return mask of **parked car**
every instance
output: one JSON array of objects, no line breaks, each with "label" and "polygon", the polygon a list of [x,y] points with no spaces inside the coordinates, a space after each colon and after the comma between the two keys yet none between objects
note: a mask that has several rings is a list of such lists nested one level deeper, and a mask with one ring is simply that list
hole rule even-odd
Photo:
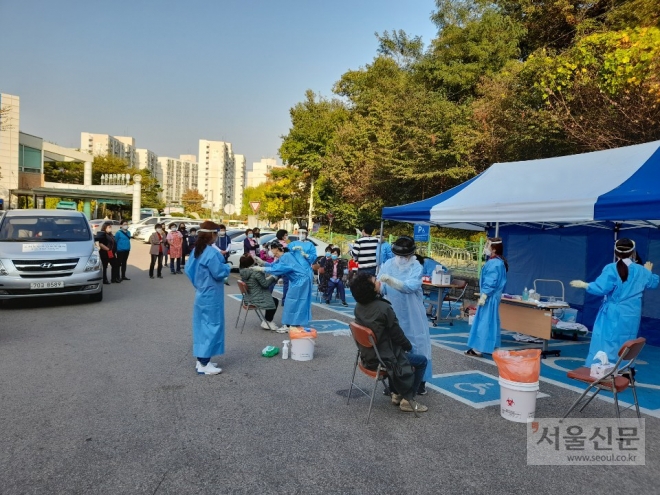
[{"label": "parked car", "polygon": [[12,299],[60,295],[86,296],[93,301],[101,301],[103,296],[103,279],[101,262],[94,240],[90,223],[83,213],[77,211],[25,209],[8,211],[0,218],[0,301]]},{"label": "parked car", "polygon": [[[232,240],[230,255],[227,262],[232,265],[232,270],[238,269],[240,257],[244,254],[244,250],[243,239],[238,243],[239,236]],[[328,244],[324,241],[312,236],[307,237],[316,247],[317,255],[323,255]],[[260,240],[260,245],[271,242],[276,239],[275,233],[266,234],[262,233]],[[289,235],[288,238],[289,243],[300,239],[297,235]],[[244,232],[242,238],[245,238]]]},{"label": "parked car", "polygon": [[90,224],[92,228],[92,234],[95,236],[100,230],[103,224],[107,222],[111,223],[112,229],[113,234],[117,232],[120,228],[120,222],[116,220],[110,220],[96,219],[94,220],[90,220]]}]

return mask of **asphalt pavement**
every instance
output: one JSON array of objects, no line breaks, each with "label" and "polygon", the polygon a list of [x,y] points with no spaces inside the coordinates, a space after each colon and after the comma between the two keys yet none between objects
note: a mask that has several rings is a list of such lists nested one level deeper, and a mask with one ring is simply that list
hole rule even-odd
[{"label": "asphalt pavement", "polygon": [[[632,493],[659,493],[658,418],[646,417],[646,466],[629,467],[526,466],[526,425],[503,420],[498,406],[476,409],[434,390],[418,400],[430,409],[419,418],[398,410],[378,390],[370,423],[365,425],[369,399],[358,397],[345,404],[356,347],[348,335],[320,334],[313,361],[305,362],[260,357],[265,345],[280,345],[286,336],[260,329],[255,314],[250,314],[243,334],[234,326],[240,304],[226,297],[226,354],[215,359],[224,371],[219,376],[197,376],[191,351],[191,319],[194,291],[186,276],[164,273],[164,279],[149,280],[147,246],[134,241],[129,261],[128,281],[105,286],[103,302],[89,303],[58,298],[24,301],[0,310],[0,494],[87,493],[117,494],[266,493],[427,494],[537,494],[610,493],[623,490]],[[434,374],[474,370],[494,374],[493,366],[440,348],[433,348]],[[550,396],[538,400],[537,416],[560,418],[578,394],[543,382],[540,390]],[[612,417],[612,404],[596,399],[579,417]],[[315,306],[314,319],[349,319]],[[226,292],[237,293],[235,273]],[[368,388],[371,381],[360,375],[359,380]]]}]

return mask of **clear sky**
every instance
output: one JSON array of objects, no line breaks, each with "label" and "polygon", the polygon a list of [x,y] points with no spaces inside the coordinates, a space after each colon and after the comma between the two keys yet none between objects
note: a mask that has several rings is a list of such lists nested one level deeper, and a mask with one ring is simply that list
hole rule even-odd
[{"label": "clear sky", "polygon": [[434,0],[104,0],[0,0],[0,91],[21,97],[20,130],[67,147],[79,148],[81,131],[134,137],[138,148],[149,148],[162,157],[198,153],[198,139],[232,141],[234,152],[246,155],[248,165],[264,157],[276,157],[283,136],[290,128],[289,108],[303,100],[307,88],[326,97],[332,96],[331,88],[344,72],[365,66],[373,60],[378,45],[374,33],[403,28],[409,35],[421,35],[426,46],[437,32],[429,17],[435,6]]}]

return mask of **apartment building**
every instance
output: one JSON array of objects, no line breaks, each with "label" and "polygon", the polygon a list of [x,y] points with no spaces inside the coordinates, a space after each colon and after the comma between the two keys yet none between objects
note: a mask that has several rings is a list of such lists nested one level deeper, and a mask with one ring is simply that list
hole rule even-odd
[{"label": "apartment building", "polygon": [[157,157],[158,167],[157,176],[163,189],[163,199],[167,205],[177,204],[181,204],[181,197],[187,190],[192,189],[199,190],[199,185],[198,181],[199,175],[198,166],[195,155],[180,155],[180,158],[166,157]]},{"label": "apartment building", "polygon": [[236,154],[234,164],[234,183],[233,198],[232,202],[235,206],[238,213],[242,207],[245,178],[246,160],[244,155]]},{"label": "apartment building", "polygon": [[121,136],[113,136],[106,134],[98,134],[83,132],[81,134],[81,143],[80,150],[95,155],[106,156],[104,155],[116,156],[127,160],[129,167],[138,168],[138,159],[135,144],[135,139],[131,137]]},{"label": "apartment building", "polygon": [[[206,199],[205,207],[211,208],[215,211],[221,211],[228,204],[234,204],[239,211],[242,204],[234,202],[240,197],[242,201],[242,180],[243,168],[238,173],[236,157],[233,152],[231,143],[221,141],[199,140],[199,191]],[[245,159],[241,154],[238,167],[244,167]],[[241,175],[240,182],[237,188],[237,175]]]},{"label": "apartment building", "polygon": [[19,145],[20,99],[18,96],[0,93],[0,109],[2,109],[0,124],[0,200],[2,200],[2,208],[7,209],[9,205],[10,195],[9,191],[18,188],[19,182],[19,164],[20,160],[19,155],[22,156],[21,150]]},{"label": "apartment building", "polygon": [[155,152],[147,149],[136,149],[137,160],[139,169],[146,169],[150,171],[153,177],[158,177],[158,157]]},{"label": "apartment building", "polygon": [[245,178],[245,187],[256,187],[264,183],[268,180],[268,177],[274,168],[280,167],[277,163],[276,159],[272,158],[263,158],[258,162],[253,162],[250,169],[246,171]]}]

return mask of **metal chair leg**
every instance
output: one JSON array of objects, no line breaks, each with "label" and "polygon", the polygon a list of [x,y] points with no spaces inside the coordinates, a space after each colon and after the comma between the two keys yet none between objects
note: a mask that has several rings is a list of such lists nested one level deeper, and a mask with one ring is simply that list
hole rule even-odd
[{"label": "metal chair leg", "polygon": [[358,351],[354,365],[354,368],[352,377],[349,389],[347,401],[347,406],[349,403],[352,390],[357,369],[358,365],[359,353],[359,351]]},{"label": "metal chair leg", "polygon": [[236,329],[240,318],[240,316],[241,312],[243,308],[244,302],[244,298],[242,298],[240,302],[241,306],[240,306],[237,318],[235,325],[235,327]]},{"label": "metal chair leg", "polygon": [[582,412],[588,405],[592,400],[601,390],[599,387],[591,396],[584,405],[580,408],[580,412]]},{"label": "metal chair leg", "polygon": [[589,385],[579,398],[575,401],[571,407],[563,417],[562,419],[565,419],[574,409],[579,403],[587,394],[589,391],[593,386],[594,385]]},{"label": "metal chair leg", "polygon": [[631,376],[630,382],[632,391],[633,392],[634,402],[638,419],[641,419],[641,414],[640,412],[638,400],[636,392],[636,388],[635,384],[634,377]]},{"label": "metal chair leg", "polygon": [[244,333],[243,332],[247,318],[249,311],[249,307],[246,307],[245,310],[245,314],[243,323],[242,328],[240,333]]},{"label": "metal chair leg", "polygon": [[616,389],[613,387],[612,389],[614,398],[614,402],[616,411],[616,415],[617,419],[620,419],[620,412],[619,408],[618,397]]},{"label": "metal chair leg", "polygon": [[366,422],[367,425],[368,423],[370,418],[370,414],[372,409],[374,398],[378,383],[380,374],[380,367],[379,367],[376,372],[377,373],[372,391],[369,408],[368,415]]}]

